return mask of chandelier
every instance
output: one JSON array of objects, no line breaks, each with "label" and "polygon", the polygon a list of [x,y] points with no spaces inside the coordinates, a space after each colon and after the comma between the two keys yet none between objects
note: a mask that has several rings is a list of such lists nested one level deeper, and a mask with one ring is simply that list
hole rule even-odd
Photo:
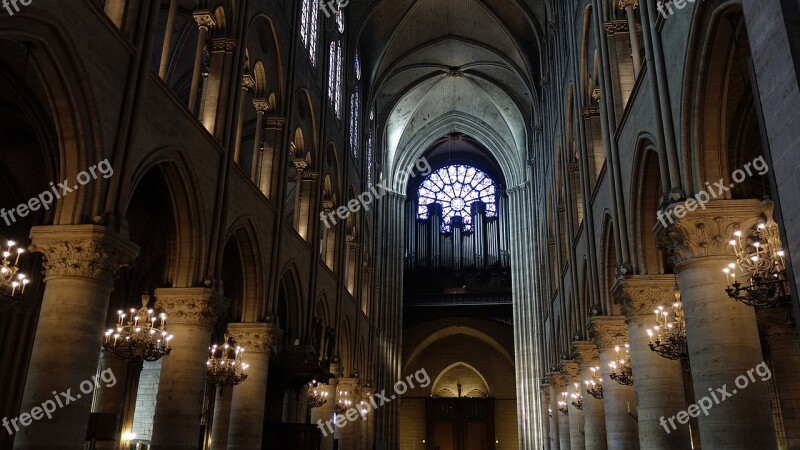
[{"label": "chandelier", "polygon": [[567,415],[569,414],[567,401],[568,399],[568,393],[565,391],[561,393],[562,399],[563,400],[558,401],[558,409],[562,414]]},{"label": "chandelier", "polygon": [[587,393],[596,399],[603,399],[603,394],[602,379],[600,373],[599,367],[591,367],[590,369],[592,373],[592,379],[584,381],[586,388]]},{"label": "chandelier", "polygon": [[236,345],[235,341],[227,332],[224,337],[224,341],[221,346],[213,345],[210,349],[210,354],[207,364],[207,375],[209,382],[221,387],[238,385],[247,379],[247,373],[248,365],[241,360],[245,349],[240,346]]},{"label": "chandelier", "polygon": [[680,290],[676,282],[674,290],[675,301],[673,302],[669,311],[663,306],[659,306],[654,312],[656,319],[656,326],[652,329],[647,330],[649,337],[649,348],[658,355],[665,358],[673,360],[688,360],[688,349],[685,323],[680,294]]},{"label": "chandelier", "polygon": [[571,394],[572,401],[571,404],[578,410],[583,410],[582,395],[580,392],[580,384],[576,382],[574,385],[575,389],[575,393]]},{"label": "chandelier", "polygon": [[[773,219],[774,203],[770,200],[763,200],[762,205],[766,218],[766,222],[759,223],[746,237],[741,230],[734,230],[734,238],[729,242],[733,249],[736,260],[723,269],[729,284],[725,290],[729,297],[750,306],[765,307],[773,307],[789,296],[789,292],[785,261],[777,223]],[[746,285],[739,282],[736,278],[737,272],[744,277]]]},{"label": "chandelier", "polygon": [[106,331],[103,349],[120,359],[130,361],[156,361],[171,353],[170,342],[174,336],[168,334],[166,327],[166,314],[155,315],[154,310],[146,308],[151,297],[145,294],[141,296],[142,305],[139,310],[131,308],[128,315],[122,310],[118,310],[118,319],[115,327]]},{"label": "chandelier", "polygon": [[[6,296],[11,297],[11,301],[4,301],[1,306],[12,306],[18,302],[19,298],[24,292],[26,286],[29,282],[25,274],[19,272],[19,261],[20,257],[25,251],[23,247],[17,247],[14,241],[8,240],[7,247],[2,253],[2,259],[0,267],[0,287]],[[10,261],[13,257],[14,262]]]},{"label": "chandelier", "polygon": [[352,405],[352,401],[346,398],[349,395],[348,391],[339,391],[337,397],[339,397],[335,406],[335,413],[340,415],[345,414],[346,411],[350,409]]},{"label": "chandelier", "polygon": [[318,388],[318,382],[315,380],[309,383],[307,403],[308,407],[311,409],[320,407],[327,403],[328,393],[322,389]]},{"label": "chandelier", "polygon": [[609,377],[613,380],[622,385],[633,385],[632,370],[629,357],[629,343],[624,345],[625,349],[625,357],[621,359],[619,352],[621,347],[617,346],[615,348],[616,354],[616,358],[614,362],[608,363],[611,370]]}]

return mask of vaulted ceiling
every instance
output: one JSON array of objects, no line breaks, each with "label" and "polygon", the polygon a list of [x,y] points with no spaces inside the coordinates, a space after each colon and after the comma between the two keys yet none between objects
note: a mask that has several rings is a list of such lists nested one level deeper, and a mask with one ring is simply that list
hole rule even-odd
[{"label": "vaulted ceiling", "polygon": [[[357,26],[363,71],[367,80],[370,104],[375,106],[379,142],[387,143],[381,159],[390,169],[420,156],[428,146],[448,133],[459,132],[473,137],[489,149],[506,172],[526,159],[525,153],[530,141],[529,131],[536,115],[535,83],[540,77],[540,39],[545,7],[541,0],[383,0],[379,1],[351,1],[348,6],[350,19]],[[517,177],[507,173],[512,180]]]}]

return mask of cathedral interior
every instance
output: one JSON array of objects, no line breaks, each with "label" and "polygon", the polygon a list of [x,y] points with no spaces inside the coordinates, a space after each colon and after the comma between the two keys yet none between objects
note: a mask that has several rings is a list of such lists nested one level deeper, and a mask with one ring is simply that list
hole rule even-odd
[{"label": "cathedral interior", "polygon": [[0,0],[0,449],[236,450],[747,450],[800,449],[800,301],[800,144],[800,1],[790,0]]}]

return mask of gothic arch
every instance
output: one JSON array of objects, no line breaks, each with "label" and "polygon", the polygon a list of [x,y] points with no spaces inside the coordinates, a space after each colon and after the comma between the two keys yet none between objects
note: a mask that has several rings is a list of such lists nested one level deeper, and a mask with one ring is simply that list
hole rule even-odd
[{"label": "gothic arch", "polygon": [[280,272],[280,278],[276,300],[269,310],[272,311],[273,323],[276,323],[283,333],[284,344],[291,344],[294,339],[298,339],[305,334],[305,297],[300,280],[296,262],[291,260],[283,268]]},{"label": "gothic arch", "polygon": [[[67,179],[74,180],[76,174],[103,159],[101,129],[97,126],[101,121],[94,119],[99,113],[94,94],[88,83],[84,68],[78,63],[74,51],[66,44],[69,40],[56,25],[40,17],[14,16],[0,19],[0,40],[20,45],[21,59],[12,63],[14,67],[34,67],[39,75],[36,79],[47,83],[47,89],[40,89],[44,98],[37,100],[38,108],[48,111],[44,116],[53,118],[51,131],[47,132],[48,138],[41,141],[53,146],[46,162],[56,175],[51,181]],[[60,199],[55,209],[53,223],[57,225],[84,223],[103,212],[105,206],[100,200],[102,181],[97,180]],[[0,62],[12,58],[12,54],[4,54]],[[30,43],[30,51],[23,47],[23,42]],[[37,127],[46,124],[37,120]]]},{"label": "gothic arch", "polygon": [[459,367],[463,367],[475,373],[482,382],[485,389],[484,393],[489,397],[491,394],[491,387],[481,372],[473,366],[463,361],[459,361],[448,366],[443,369],[429,386],[429,392],[432,396],[441,390],[438,389],[440,382],[445,375],[452,370]]},{"label": "gothic arch", "polygon": [[122,183],[121,198],[125,199],[119,210],[126,217],[129,204],[136,188],[149,171],[158,170],[165,181],[172,206],[173,218],[176,230],[176,240],[175,269],[172,278],[173,287],[191,287],[204,278],[202,261],[207,257],[206,250],[202,244],[206,226],[202,219],[205,215],[202,194],[196,186],[196,176],[192,168],[185,160],[185,156],[182,149],[164,147],[153,151],[139,162],[137,167],[131,172],[130,180]]},{"label": "gothic arch", "polygon": [[419,341],[410,346],[404,359],[403,372],[407,372],[426,348],[441,340],[452,336],[461,335],[469,336],[479,340],[490,346],[498,352],[509,365],[513,367],[515,359],[507,349],[498,341],[493,337],[487,333],[474,327],[463,325],[452,325],[447,327],[441,328],[423,338]]},{"label": "gothic arch", "polygon": [[266,312],[266,287],[267,281],[263,275],[267,273],[263,249],[257,233],[257,227],[252,217],[241,217],[233,222],[226,234],[226,245],[237,245],[242,281],[242,291],[240,296],[242,303],[241,307],[238,311],[240,316],[236,320],[242,322],[259,322],[264,319]]},{"label": "gothic arch", "polygon": [[669,188],[665,186],[663,177],[664,169],[661,165],[660,155],[651,136],[642,135],[639,140],[634,161],[631,180],[631,210],[633,239],[632,240],[632,264],[638,274],[655,274],[664,273],[666,269],[665,260],[658,248],[653,229],[656,223],[657,213],[661,205],[665,193],[669,192]]}]

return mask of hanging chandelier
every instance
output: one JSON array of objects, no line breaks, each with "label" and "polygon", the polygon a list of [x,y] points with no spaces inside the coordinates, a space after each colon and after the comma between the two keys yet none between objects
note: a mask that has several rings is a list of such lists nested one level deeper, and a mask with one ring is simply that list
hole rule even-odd
[{"label": "hanging chandelier", "polygon": [[168,334],[166,327],[166,314],[155,315],[154,310],[146,308],[151,297],[145,294],[141,297],[142,305],[139,310],[131,308],[128,315],[122,310],[118,310],[118,319],[115,327],[106,331],[103,349],[120,359],[128,361],[156,361],[171,353],[170,342],[174,336]]},{"label": "hanging chandelier", "polygon": [[[770,200],[763,200],[762,205],[766,221],[758,224],[756,228],[746,235],[740,230],[734,230],[734,238],[729,241],[736,259],[723,269],[727,279],[728,285],[725,290],[729,297],[750,306],[763,307],[773,307],[790,296],[789,291],[785,261],[785,253],[782,246],[777,223],[773,219],[774,203]],[[745,285],[736,279],[738,273],[745,279]]]},{"label": "hanging chandelier", "polygon": [[688,360],[688,349],[685,324],[680,291],[676,279],[676,284],[674,290],[675,301],[671,305],[670,310],[660,305],[654,312],[656,319],[656,325],[651,329],[647,330],[649,338],[649,346],[651,350],[662,357],[673,360]]},{"label": "hanging chandelier", "polygon": [[210,354],[207,364],[207,375],[209,382],[221,387],[238,385],[247,379],[247,375],[248,364],[244,363],[242,359],[244,348],[235,344],[237,343],[227,332],[224,337],[224,341],[221,346],[213,345],[210,349]]},{"label": "hanging chandelier", "polygon": [[600,373],[599,367],[591,367],[590,369],[592,373],[592,380],[585,380],[584,382],[586,386],[586,392],[596,399],[603,399],[603,394],[602,379]]},{"label": "hanging chandelier", "polygon": [[311,409],[320,407],[327,403],[328,393],[324,390],[318,387],[319,383],[315,380],[309,383],[308,391],[307,406]]},{"label": "hanging chandelier", "polygon": [[572,401],[571,404],[578,410],[583,410],[582,394],[580,392],[580,384],[576,382],[574,385],[575,389],[575,393],[571,394]]},{"label": "hanging chandelier", "polygon": [[620,346],[615,346],[616,358],[614,362],[609,363],[609,367],[611,368],[610,378],[620,384],[629,386],[633,384],[632,370],[629,357],[629,344],[624,344],[625,352],[625,357],[620,357]]},{"label": "hanging chandelier", "polygon": [[25,251],[23,247],[17,247],[14,241],[8,239],[6,248],[2,253],[2,259],[0,262],[0,288],[6,298],[0,305],[0,310],[13,306],[19,302],[27,284],[29,284],[29,280],[25,274],[19,271],[19,261],[21,256]]},{"label": "hanging chandelier", "polygon": [[349,394],[348,391],[339,391],[337,396],[338,398],[337,402],[335,406],[335,413],[340,415],[345,414],[346,411],[350,409],[352,405],[352,401],[346,398]]},{"label": "hanging chandelier", "polygon": [[567,401],[568,399],[568,393],[565,391],[561,393],[562,399],[563,400],[558,401],[558,409],[562,414],[567,415],[569,414]]}]

